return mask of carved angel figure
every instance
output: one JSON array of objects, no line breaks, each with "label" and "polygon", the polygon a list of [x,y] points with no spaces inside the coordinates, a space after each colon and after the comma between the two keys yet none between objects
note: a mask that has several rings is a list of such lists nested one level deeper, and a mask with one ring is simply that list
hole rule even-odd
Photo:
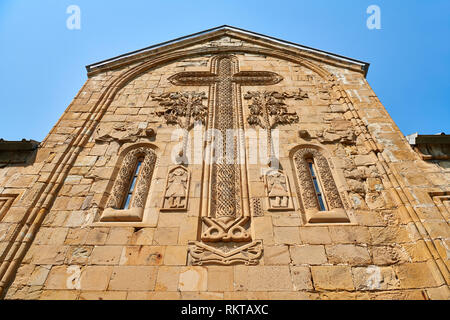
[{"label": "carved angel figure", "polygon": [[170,173],[168,180],[168,184],[166,192],[166,196],[167,202],[170,208],[184,208],[186,204],[185,202],[186,198],[188,177],[188,173],[184,170],[179,168]]},{"label": "carved angel figure", "polygon": [[279,172],[274,172],[267,175],[268,195],[271,207],[275,208],[279,208],[288,207],[289,197],[289,192],[285,175]]}]

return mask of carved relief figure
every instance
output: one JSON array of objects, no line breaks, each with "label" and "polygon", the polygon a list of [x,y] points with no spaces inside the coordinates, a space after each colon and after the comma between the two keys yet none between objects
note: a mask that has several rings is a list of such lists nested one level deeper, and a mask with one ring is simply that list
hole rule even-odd
[{"label": "carved relief figure", "polygon": [[267,196],[269,200],[269,209],[289,209],[290,205],[290,193],[288,181],[286,176],[280,171],[270,171],[266,176],[266,180]]},{"label": "carved relief figure", "polygon": [[189,172],[185,168],[181,167],[177,167],[168,172],[167,184],[164,199],[163,209],[176,209],[178,210],[183,209],[187,209],[188,190],[189,180]]}]

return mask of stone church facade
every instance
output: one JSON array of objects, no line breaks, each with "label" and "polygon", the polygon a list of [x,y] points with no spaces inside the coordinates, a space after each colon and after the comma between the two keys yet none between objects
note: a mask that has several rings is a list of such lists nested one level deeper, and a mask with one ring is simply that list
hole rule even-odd
[{"label": "stone church facade", "polygon": [[367,63],[230,27],[221,27],[88,66],[88,79],[73,101],[39,147],[33,162],[26,165],[8,165],[0,167],[0,294],[5,299],[449,299],[449,255],[450,171],[446,168],[423,160],[411,147],[366,81]]}]

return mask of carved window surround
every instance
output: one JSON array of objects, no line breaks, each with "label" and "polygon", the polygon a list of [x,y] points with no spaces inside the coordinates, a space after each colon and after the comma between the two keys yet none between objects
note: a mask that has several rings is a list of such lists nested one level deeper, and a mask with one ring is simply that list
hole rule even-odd
[{"label": "carved window surround", "polygon": [[[293,162],[297,179],[297,190],[299,201],[302,205],[304,212],[307,224],[336,224],[340,223],[347,224],[351,223],[350,218],[345,209],[328,161],[318,147],[308,146],[298,148],[293,154],[291,158]],[[327,211],[321,211],[318,201],[317,196],[309,165],[310,160],[314,161],[317,176],[320,180],[323,190],[323,197],[326,202],[326,207]]]},{"label": "carved window surround", "polygon": [[[118,172],[113,175],[114,179],[114,184],[105,207],[98,221],[93,224],[93,226],[122,226],[145,227],[155,227],[158,219],[158,208],[151,205],[155,201],[151,201],[153,185],[152,179],[155,175],[156,170],[165,170],[165,168],[158,168],[157,162],[158,157],[154,146],[149,144],[138,144],[127,148],[122,152],[119,158],[117,168]],[[131,177],[135,174],[136,164],[138,160],[143,160],[136,183],[134,192],[128,209],[122,209],[126,197],[130,188]]]},{"label": "carved window surround", "polygon": [[17,196],[17,194],[3,194],[5,195],[0,195],[0,223],[6,215],[7,212],[12,205]]}]

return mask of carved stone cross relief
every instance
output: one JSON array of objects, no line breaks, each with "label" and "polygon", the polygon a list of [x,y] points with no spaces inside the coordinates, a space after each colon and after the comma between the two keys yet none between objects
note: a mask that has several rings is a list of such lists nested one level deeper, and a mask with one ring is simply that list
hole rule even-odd
[{"label": "carved stone cross relief", "polygon": [[[252,240],[248,230],[250,218],[247,172],[245,163],[240,163],[224,161],[204,163],[204,178],[202,190],[202,210],[203,229],[201,235],[202,241],[210,243],[215,242],[227,243],[248,242]],[[212,58],[211,72],[183,72],[176,74],[169,78],[170,82],[178,86],[209,86],[210,96],[208,122],[208,129],[214,129],[220,132],[222,137],[226,137],[227,130],[234,129],[244,129],[241,99],[241,86],[273,85],[281,81],[282,77],[276,73],[264,71],[240,71],[235,57],[228,55],[222,55]],[[213,139],[208,139],[210,154],[207,156],[213,157],[214,149],[221,150],[224,158],[233,159],[246,159],[243,136],[239,135],[231,141],[224,138],[221,142]],[[220,257],[227,257],[227,264],[233,260],[229,250],[224,251],[217,248],[211,247],[208,254],[212,252]],[[196,253],[196,263],[201,264],[198,252],[200,248],[193,241],[191,251]],[[201,252],[205,251],[205,245],[201,245]],[[260,247],[257,241],[254,246]],[[211,143],[216,143],[212,149]],[[232,150],[233,154],[226,153]]]}]

